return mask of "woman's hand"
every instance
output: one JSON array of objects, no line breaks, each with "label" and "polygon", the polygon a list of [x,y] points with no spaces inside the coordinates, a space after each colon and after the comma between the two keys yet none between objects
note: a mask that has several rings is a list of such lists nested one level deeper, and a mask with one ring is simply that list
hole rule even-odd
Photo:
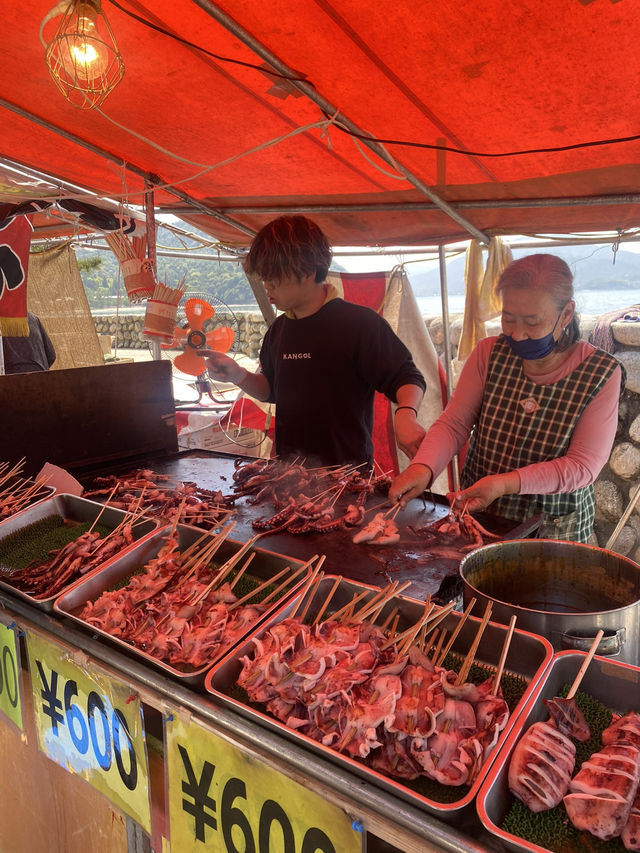
[{"label": "woman's hand", "polygon": [[430,484],[433,476],[431,469],[428,466],[420,464],[411,464],[395,478],[389,490],[388,496],[391,503],[399,503],[404,507],[413,497],[420,497]]},{"label": "woman's hand", "polygon": [[514,494],[519,492],[520,486],[520,480],[517,471],[502,474],[492,475],[481,478],[468,488],[454,493],[449,493],[447,496],[453,509],[461,511],[466,507],[469,512],[480,511],[485,509],[496,500],[506,494]]}]

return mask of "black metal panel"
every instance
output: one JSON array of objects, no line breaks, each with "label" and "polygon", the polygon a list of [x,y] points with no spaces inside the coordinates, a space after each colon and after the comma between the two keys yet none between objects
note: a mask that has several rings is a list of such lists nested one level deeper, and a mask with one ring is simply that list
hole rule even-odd
[{"label": "black metal panel", "polygon": [[[323,570],[359,582],[380,586],[392,581],[412,581],[404,594],[422,600],[427,594],[436,595],[445,581],[441,595],[446,600],[463,596],[458,572],[460,560],[430,553],[428,549],[408,528],[424,526],[441,518],[450,510],[446,497],[435,495],[433,501],[412,500],[395,518],[401,533],[398,545],[379,547],[353,543],[354,530],[339,530],[328,533],[310,533],[295,535],[286,532],[268,533],[259,539],[260,547],[306,561],[315,554],[327,556]],[[169,456],[148,457],[140,466],[170,475],[172,481],[191,481],[206,489],[219,490],[226,494],[233,494],[234,456],[196,449]],[[271,516],[276,512],[270,500],[255,506],[251,504],[252,497],[242,497],[236,501],[232,538],[245,542],[257,533],[251,523],[260,516]],[[538,527],[539,517],[524,525],[517,525],[512,520],[479,512],[476,516],[483,525],[503,539],[523,538]],[[98,468],[93,473],[124,473],[133,470],[131,464]],[[379,512],[389,508],[382,493],[368,498],[366,506],[372,508],[380,504]]]},{"label": "black metal panel", "polygon": [[33,476],[47,461],[68,469],[77,469],[96,463],[112,464],[116,460],[141,458],[154,453],[171,453],[178,450],[170,362],[158,360],[63,370],[0,376],[0,460],[16,462],[26,457],[25,472]]}]

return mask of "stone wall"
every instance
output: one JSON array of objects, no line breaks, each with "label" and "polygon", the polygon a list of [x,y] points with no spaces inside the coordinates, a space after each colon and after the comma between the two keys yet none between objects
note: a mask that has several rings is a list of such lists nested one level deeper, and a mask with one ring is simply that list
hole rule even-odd
[{"label": "stone wall", "polygon": [[[98,335],[110,335],[119,349],[148,349],[148,342],[143,335],[144,315],[120,315],[117,322],[116,316],[94,316],[94,322]],[[237,314],[238,326],[238,333],[236,347],[236,352],[246,355],[252,358],[257,358],[262,339],[267,329],[267,325],[259,312],[249,314]]]},{"label": "stone wall", "polygon": [[[640,485],[640,323],[613,323],[612,329],[617,347],[615,355],[624,365],[627,372],[627,386],[620,403],[618,431],[610,458],[595,484],[596,498],[596,519],[592,543],[604,547],[624,510]],[[237,314],[239,326],[236,351],[256,359],[267,327],[261,313]],[[640,499],[611,549],[628,556],[640,563]],[[147,343],[142,334],[144,316],[124,316],[120,315],[117,348],[147,349]],[[442,317],[424,317],[424,319],[439,356],[442,357],[444,340]],[[116,337],[116,316],[94,317],[97,333]],[[451,315],[450,320],[450,334],[453,358],[457,350],[462,326],[462,315]],[[581,316],[581,329],[584,337],[588,338],[597,318]],[[497,334],[500,330],[499,321],[488,324],[489,334]]]},{"label": "stone wall", "polygon": [[[601,472],[595,484],[596,512],[592,544],[604,547],[611,536],[621,516],[640,485],[640,323],[612,323],[612,330],[616,345],[615,357],[624,365],[627,375],[626,388],[620,401],[618,430],[609,460]],[[612,545],[612,550],[640,563],[640,498],[633,511]],[[442,317],[425,318],[426,324],[439,356],[443,357],[444,339]],[[451,315],[450,320],[450,337],[453,359],[456,354],[462,327],[462,315]],[[582,316],[580,320],[582,336],[587,340],[598,317]],[[499,321],[487,324],[489,334],[500,334]]]}]

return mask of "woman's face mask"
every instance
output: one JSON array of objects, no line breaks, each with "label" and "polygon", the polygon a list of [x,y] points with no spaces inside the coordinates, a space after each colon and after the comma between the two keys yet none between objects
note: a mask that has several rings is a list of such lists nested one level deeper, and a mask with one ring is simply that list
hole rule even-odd
[{"label": "woman's face mask", "polygon": [[557,342],[553,336],[559,321],[562,311],[558,316],[551,332],[541,338],[533,339],[529,338],[522,340],[515,340],[509,335],[504,336],[514,354],[519,357],[525,360],[539,360],[552,353],[556,346]]}]

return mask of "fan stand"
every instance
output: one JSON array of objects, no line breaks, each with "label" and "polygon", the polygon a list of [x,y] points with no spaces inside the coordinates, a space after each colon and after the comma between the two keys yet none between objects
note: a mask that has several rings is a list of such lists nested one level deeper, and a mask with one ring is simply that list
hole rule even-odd
[{"label": "fan stand", "polygon": [[211,388],[211,384],[208,379],[206,374],[201,374],[196,378],[195,383],[196,389],[198,393],[198,400],[196,401],[196,405],[201,404],[202,398],[205,394],[215,403],[219,405],[230,405],[229,401],[223,400],[215,397],[212,393]]}]

